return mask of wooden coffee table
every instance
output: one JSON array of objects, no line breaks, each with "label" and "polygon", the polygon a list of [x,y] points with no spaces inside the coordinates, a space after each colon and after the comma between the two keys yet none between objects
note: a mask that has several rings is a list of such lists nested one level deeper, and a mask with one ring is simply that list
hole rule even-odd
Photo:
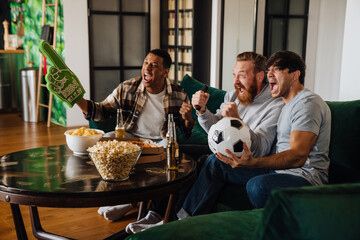
[{"label": "wooden coffee table", "polygon": [[[175,172],[166,170],[166,161],[136,165],[128,180],[121,182],[108,182],[101,180],[98,172],[88,156],[75,156],[66,145],[53,146],[30,149],[9,154],[0,157],[0,200],[10,203],[18,239],[27,239],[26,232],[20,210],[19,205],[30,205],[30,211],[33,233],[38,239],[69,239],[43,230],[41,225],[37,207],[74,208],[80,208],[108,206],[134,202],[141,202],[162,196],[170,196],[167,210],[165,215],[164,222],[169,221],[169,214],[173,207],[174,197],[178,191],[191,185],[196,180],[196,163],[188,156],[183,156],[179,170]],[[140,204],[139,218],[144,216],[145,204]]]}]

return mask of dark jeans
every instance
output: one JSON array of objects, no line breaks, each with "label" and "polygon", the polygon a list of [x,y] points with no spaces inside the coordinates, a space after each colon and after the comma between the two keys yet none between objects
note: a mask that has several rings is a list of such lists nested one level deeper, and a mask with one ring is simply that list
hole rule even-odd
[{"label": "dark jeans", "polygon": [[[192,187],[187,196],[182,207],[188,215],[192,216],[211,213],[217,202],[219,194],[224,185],[228,183],[246,186],[248,196],[255,208],[263,208],[272,190],[285,187],[292,187],[307,186],[311,184],[303,178],[287,174],[278,174],[271,170],[255,169],[233,168],[217,159],[215,155],[213,154],[209,156],[204,164],[196,182]],[[178,216],[182,218],[188,217],[187,216]]]}]

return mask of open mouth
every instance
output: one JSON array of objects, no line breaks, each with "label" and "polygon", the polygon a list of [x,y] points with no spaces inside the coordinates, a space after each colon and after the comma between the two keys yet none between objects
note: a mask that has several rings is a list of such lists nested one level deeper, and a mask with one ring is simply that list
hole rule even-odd
[{"label": "open mouth", "polygon": [[151,81],[152,77],[150,74],[146,73],[144,75],[144,81],[147,82]]},{"label": "open mouth", "polygon": [[276,91],[277,91],[278,87],[278,84],[275,82],[270,82],[269,85],[270,83],[271,91],[272,93]]},{"label": "open mouth", "polygon": [[244,94],[246,91],[246,89],[242,84],[238,83],[236,84],[234,84],[235,89],[239,92],[237,93]]}]

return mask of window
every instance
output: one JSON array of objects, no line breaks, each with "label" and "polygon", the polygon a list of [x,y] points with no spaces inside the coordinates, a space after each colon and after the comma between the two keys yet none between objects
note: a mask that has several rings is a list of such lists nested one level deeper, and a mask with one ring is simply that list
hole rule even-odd
[{"label": "window", "polygon": [[308,16],[309,0],[266,0],[265,21],[264,48],[264,55],[268,57],[273,53],[280,50],[289,50],[297,53],[305,59]]},{"label": "window", "polygon": [[150,49],[150,0],[88,0],[89,12],[90,70],[90,97],[95,101],[102,101],[122,82],[133,77],[141,75],[141,71],[143,60]]}]

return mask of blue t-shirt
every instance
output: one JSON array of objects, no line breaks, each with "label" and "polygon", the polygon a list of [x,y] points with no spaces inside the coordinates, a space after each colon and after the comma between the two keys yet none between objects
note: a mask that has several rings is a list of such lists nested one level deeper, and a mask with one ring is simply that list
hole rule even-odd
[{"label": "blue t-shirt", "polygon": [[303,167],[284,170],[277,170],[276,173],[285,173],[303,177],[313,185],[320,185],[328,182],[328,170],[330,161],[328,155],[329,151],[331,124],[331,113],[329,107],[321,98],[321,97],[307,89],[304,89],[299,93],[287,104],[283,108],[278,121],[277,134],[278,143],[276,147],[277,153],[290,149],[290,135],[292,131],[298,131],[311,132],[317,135],[317,139]]}]

